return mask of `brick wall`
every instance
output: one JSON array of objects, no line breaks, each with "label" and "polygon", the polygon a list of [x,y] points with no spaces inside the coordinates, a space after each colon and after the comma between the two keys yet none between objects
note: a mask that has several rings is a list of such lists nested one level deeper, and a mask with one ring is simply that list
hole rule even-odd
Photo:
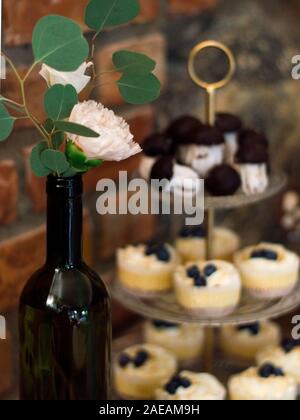
[{"label": "brick wall", "polygon": [[[141,14],[134,23],[115,30],[106,31],[99,41],[96,58],[98,67],[106,70],[111,67],[110,52],[117,48],[130,48],[150,54],[157,60],[157,74],[164,84],[161,99],[150,105],[137,107],[125,105],[116,90],[103,88],[97,92],[97,98],[128,119],[136,138],[139,142],[156,127],[165,127],[170,117],[187,112],[200,116],[203,109],[202,96],[187,76],[186,65],[189,50],[200,40],[212,38],[225,42],[234,50],[238,64],[238,72],[232,84],[219,95],[218,108],[240,113],[246,119],[247,123],[267,132],[272,141],[275,164],[285,169],[295,182],[299,182],[300,124],[298,116],[300,105],[300,83],[290,79],[291,56],[299,53],[300,38],[299,25],[300,15],[299,2],[291,0],[141,0]],[[32,145],[40,139],[32,127],[23,121],[8,141],[0,144],[0,314],[15,306],[18,298],[18,293],[30,272],[34,271],[43,259],[45,207],[44,181],[35,177],[28,168],[28,158]],[[106,164],[99,170],[92,171],[85,177],[87,214],[85,218],[90,234],[86,236],[86,245],[93,264],[103,271],[104,262],[112,256],[116,247],[130,240],[143,240],[152,235],[156,222],[150,217],[99,217],[95,210],[95,186],[100,177],[117,177],[119,170],[135,171],[140,157],[134,157],[125,162],[114,164]],[[4,36],[5,48],[17,64],[20,71],[25,71],[31,61],[30,39],[33,26],[41,16],[51,13],[59,13],[77,20],[81,19],[86,0],[4,0]],[[38,116],[42,116],[41,99],[45,84],[35,71],[28,81],[30,105]],[[251,217],[256,219],[257,225],[262,227],[266,237],[273,238],[276,227],[269,216],[272,208],[267,202],[263,207],[251,208]],[[249,212],[245,209],[234,214],[234,219],[244,237],[248,236]],[[18,93],[15,80],[9,71],[7,79],[2,85],[3,92],[17,98]],[[125,313],[118,307],[115,311],[115,325],[120,325]],[[251,239],[262,233],[252,229]]]}]

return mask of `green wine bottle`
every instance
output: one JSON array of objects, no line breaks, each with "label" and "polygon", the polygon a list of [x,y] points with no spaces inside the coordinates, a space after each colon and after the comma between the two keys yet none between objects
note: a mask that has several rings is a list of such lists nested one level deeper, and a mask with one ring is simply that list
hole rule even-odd
[{"label": "green wine bottle", "polygon": [[111,306],[109,294],[103,281],[82,260],[82,177],[78,175],[71,178],[58,178],[50,175],[47,182],[48,205],[47,220],[47,257],[45,266],[32,276],[26,285],[21,296],[19,312],[20,353],[20,399],[25,400],[108,400],[110,395],[111,363]]}]

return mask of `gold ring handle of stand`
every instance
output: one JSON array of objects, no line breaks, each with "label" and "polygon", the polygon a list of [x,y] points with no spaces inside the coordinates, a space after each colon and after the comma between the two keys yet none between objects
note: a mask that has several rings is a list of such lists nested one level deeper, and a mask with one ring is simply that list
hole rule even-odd
[{"label": "gold ring handle of stand", "polygon": [[[188,71],[191,78],[196,85],[204,89],[206,93],[206,123],[210,125],[214,125],[215,121],[216,108],[215,103],[215,91],[227,85],[231,80],[234,74],[236,67],[235,59],[233,54],[230,49],[220,42],[212,40],[208,40],[197,44],[191,51],[188,62]],[[195,67],[195,61],[201,52],[210,48],[217,49],[224,53],[224,54],[228,60],[229,66],[228,71],[224,78],[219,81],[212,83],[208,83],[203,80],[197,75]],[[208,210],[207,246],[206,254],[207,260],[212,259],[213,255],[212,248],[214,224],[214,210]]]},{"label": "gold ring handle of stand", "polygon": [[[215,91],[227,85],[231,80],[235,72],[236,66],[235,60],[233,54],[230,49],[223,44],[217,41],[212,40],[208,40],[200,43],[195,46],[190,53],[188,64],[188,71],[191,78],[195,84],[202,88],[206,90],[206,97],[207,101],[206,106],[206,123],[214,126],[215,118]],[[210,48],[217,49],[223,52],[228,60],[229,66],[228,72],[222,80],[212,83],[208,83],[203,80],[197,75],[195,67],[195,61],[198,55],[203,51]]]},{"label": "gold ring handle of stand", "polygon": [[[209,40],[210,41],[201,42],[193,48],[190,54],[188,64],[188,71],[191,78],[197,86],[203,88],[206,92],[206,123],[213,126],[215,123],[216,108],[215,103],[216,98],[215,95],[216,90],[226,86],[231,80],[234,74],[236,66],[234,57],[230,49],[220,42]],[[195,67],[195,60],[202,51],[209,48],[212,48],[220,50],[224,53],[228,60],[229,64],[229,68],[227,73],[223,79],[217,82],[212,83],[208,83],[204,81],[197,75]],[[206,330],[206,340],[203,358],[203,367],[206,372],[213,372],[214,350],[214,329],[209,327]],[[213,257],[213,243],[215,220],[215,212],[213,208],[207,211],[207,238],[206,259],[210,261]]]}]

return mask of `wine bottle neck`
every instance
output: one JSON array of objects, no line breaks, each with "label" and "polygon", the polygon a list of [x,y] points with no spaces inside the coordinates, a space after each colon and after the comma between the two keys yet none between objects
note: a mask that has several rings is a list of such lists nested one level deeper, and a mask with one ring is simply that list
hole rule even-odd
[{"label": "wine bottle neck", "polygon": [[82,178],[79,176],[71,178],[63,178],[49,177],[47,184],[48,203],[47,204],[47,264],[56,267],[64,267],[69,268],[78,267],[82,262]]}]

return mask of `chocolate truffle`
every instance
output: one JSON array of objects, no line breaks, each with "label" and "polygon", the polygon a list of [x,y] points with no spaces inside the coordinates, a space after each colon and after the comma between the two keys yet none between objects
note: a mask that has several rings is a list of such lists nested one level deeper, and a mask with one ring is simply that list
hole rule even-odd
[{"label": "chocolate truffle", "polygon": [[250,195],[263,193],[269,185],[268,171],[270,170],[269,165],[269,157],[266,137],[264,136],[249,130],[241,136],[239,148],[236,154],[235,161],[238,166],[242,182],[242,189],[246,195]]},{"label": "chocolate truffle", "polygon": [[216,167],[209,173],[208,177],[205,182],[205,186],[208,192],[214,196],[227,196],[235,194],[238,189],[240,188],[241,184],[241,179],[239,173],[235,169],[228,165],[223,164]]},{"label": "chocolate truffle", "polygon": [[225,143],[225,139],[221,131],[215,127],[214,127],[207,125],[202,125],[202,126],[195,129],[193,131],[189,140],[189,144],[193,144],[205,146],[212,146],[221,145]]},{"label": "chocolate truffle", "polygon": [[240,118],[239,117],[232,114],[226,113],[219,113],[216,115],[216,119],[215,126],[223,133],[237,132],[241,130],[242,126],[242,122]]},{"label": "chocolate truffle", "polygon": [[167,136],[172,138],[175,144],[188,144],[191,134],[195,129],[199,128],[203,125],[200,120],[192,116],[182,116],[171,123],[166,132]]},{"label": "chocolate truffle", "polygon": [[236,155],[236,162],[239,163],[260,164],[264,163],[268,163],[269,159],[268,150],[262,143],[251,143],[247,141],[240,144],[240,146]]},{"label": "chocolate truffle", "polygon": [[145,139],[142,148],[143,146],[143,151],[146,156],[153,157],[169,155],[171,154],[172,146],[172,140],[167,136],[163,134],[157,133],[150,136]]},{"label": "chocolate truffle", "polygon": [[248,146],[255,145],[260,145],[266,147],[264,148],[268,148],[269,144],[268,140],[265,135],[262,134],[250,129],[243,129],[239,134],[239,136],[238,140],[240,145],[250,145]]}]

